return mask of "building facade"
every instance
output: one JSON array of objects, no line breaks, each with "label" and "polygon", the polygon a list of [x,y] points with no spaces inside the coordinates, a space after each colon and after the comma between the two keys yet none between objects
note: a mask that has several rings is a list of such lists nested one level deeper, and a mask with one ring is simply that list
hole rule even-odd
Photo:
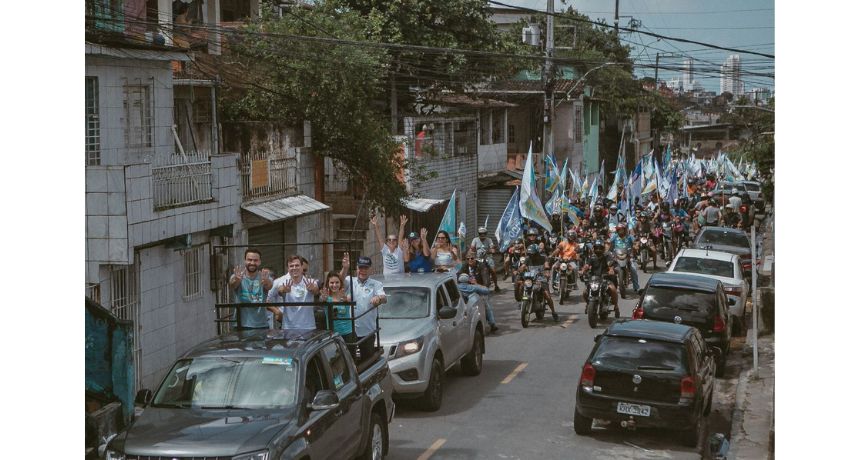
[{"label": "building facade", "polygon": [[720,94],[728,92],[737,98],[744,94],[744,84],[741,78],[741,60],[739,55],[730,55],[722,65],[721,67],[720,90]]}]

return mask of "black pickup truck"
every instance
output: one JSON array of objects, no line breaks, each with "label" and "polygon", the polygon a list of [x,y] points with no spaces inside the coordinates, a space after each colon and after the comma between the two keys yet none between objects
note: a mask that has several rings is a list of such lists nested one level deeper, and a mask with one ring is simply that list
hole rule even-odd
[{"label": "black pickup truck", "polygon": [[381,459],[388,451],[388,425],[394,414],[392,378],[386,361],[378,352],[356,364],[341,336],[326,330],[259,330],[229,333],[201,344],[177,360],[155,393],[145,390],[138,392],[138,400],[145,408],[128,429],[108,443],[104,458],[129,460],[195,458],[241,460],[358,458]]}]

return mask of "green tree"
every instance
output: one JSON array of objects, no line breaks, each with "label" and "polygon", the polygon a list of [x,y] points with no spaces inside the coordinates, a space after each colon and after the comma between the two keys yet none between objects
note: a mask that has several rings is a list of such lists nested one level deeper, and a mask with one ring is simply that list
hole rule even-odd
[{"label": "green tree", "polygon": [[[720,122],[734,124],[737,129],[745,133],[738,146],[729,152],[735,161],[743,158],[756,164],[757,170],[766,173],[775,165],[774,117],[775,113],[775,99],[771,98],[766,105],[760,106],[745,104],[739,104],[732,109],[732,111],[722,116]],[[763,191],[767,197],[773,197],[773,182],[769,182],[764,185]],[[747,102],[746,98],[740,98]]]}]

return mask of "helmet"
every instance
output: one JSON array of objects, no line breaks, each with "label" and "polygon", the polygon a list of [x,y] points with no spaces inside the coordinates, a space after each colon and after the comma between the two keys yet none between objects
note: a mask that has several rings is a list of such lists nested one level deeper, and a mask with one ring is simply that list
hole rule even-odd
[{"label": "helmet", "polygon": [[627,226],[623,224],[625,223],[624,222],[620,222],[616,229],[616,231],[621,232],[622,230],[625,231],[627,230]]},{"label": "helmet", "polygon": [[599,239],[598,239],[594,241],[593,246],[593,250],[596,252],[602,252],[605,248],[603,240]]},{"label": "helmet", "polygon": [[469,275],[465,273],[463,273],[459,275],[458,280],[459,283],[468,283],[469,281]]},{"label": "helmet", "polygon": [[527,231],[527,235],[530,236],[537,236],[538,234],[538,230],[535,228],[531,228]]},{"label": "helmet", "polygon": [[734,195],[739,195],[739,193],[738,189],[734,188],[731,190],[731,194]]},{"label": "helmet", "polygon": [[534,255],[539,253],[539,246],[536,244],[530,244],[527,249],[527,253],[530,255]]},{"label": "helmet", "polygon": [[566,235],[568,239],[572,239],[576,238],[577,234],[575,230],[571,229],[569,230],[568,230]]},{"label": "helmet", "polygon": [[618,209],[616,205],[614,204],[613,203],[610,207],[610,210],[614,212],[615,211]]},{"label": "helmet", "polygon": [[487,233],[487,229],[484,227],[479,227],[478,230],[478,234],[485,234]]}]

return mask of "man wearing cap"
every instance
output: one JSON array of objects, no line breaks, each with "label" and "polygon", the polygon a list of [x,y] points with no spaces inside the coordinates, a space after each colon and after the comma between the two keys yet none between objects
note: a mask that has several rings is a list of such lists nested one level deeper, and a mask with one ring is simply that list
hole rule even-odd
[{"label": "man wearing cap", "polygon": [[490,324],[490,333],[499,330],[495,322],[492,308],[489,299],[490,290],[477,282],[476,278],[472,277],[466,273],[461,273],[458,277],[458,288],[466,297],[474,293],[484,297],[486,308],[486,316],[488,324]]},{"label": "man wearing cap", "polygon": [[[487,234],[487,229],[484,227],[479,227],[478,232],[478,236],[473,239],[470,245],[470,250],[476,255],[480,249],[485,249],[487,256],[485,260],[489,268],[490,276],[495,287],[495,292],[500,292],[500,291],[495,270],[495,262],[492,255],[496,253],[496,247],[492,239]],[[483,280],[488,283],[490,280]]]},{"label": "man wearing cap", "polygon": [[386,303],[387,299],[382,283],[369,277],[372,260],[366,256],[359,257],[357,263],[357,276],[347,276],[350,265],[350,259],[348,251],[343,257],[340,275],[344,280],[345,291],[356,303],[355,310],[355,333],[359,340],[366,338],[359,346],[360,355],[362,360],[373,354],[376,339],[377,317],[377,306]]},{"label": "man wearing cap", "polygon": [[404,214],[400,216],[399,235],[389,234],[384,240],[378,223],[377,216],[374,215],[370,221],[374,229],[381,251],[383,263],[383,275],[389,274],[404,273],[404,254],[403,247],[405,242],[404,237],[407,218]]}]

